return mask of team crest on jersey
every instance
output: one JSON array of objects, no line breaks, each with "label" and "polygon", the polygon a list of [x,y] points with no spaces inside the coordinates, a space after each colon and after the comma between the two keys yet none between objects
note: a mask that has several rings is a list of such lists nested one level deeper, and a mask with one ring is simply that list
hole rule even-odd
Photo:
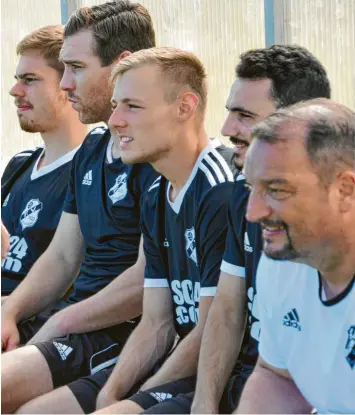
[{"label": "team crest on jersey", "polygon": [[25,208],[20,217],[20,222],[23,230],[28,227],[33,227],[37,221],[38,220],[39,212],[42,210],[43,206],[42,201],[41,203],[39,199],[31,199],[27,204]]},{"label": "team crest on jersey", "polygon": [[188,257],[194,261],[197,266],[197,256],[196,247],[195,230],[193,226],[191,229],[186,229],[185,234],[185,239],[186,243],[185,247]]},{"label": "team crest on jersey", "polygon": [[346,359],[352,370],[355,366],[355,325],[354,325],[349,328],[348,333],[348,337],[347,342],[345,347],[346,353]]},{"label": "team crest on jersey", "polygon": [[127,192],[127,177],[128,179],[127,173],[123,173],[116,178],[114,186],[109,190],[108,195],[110,198],[113,204],[121,200],[126,196]]}]

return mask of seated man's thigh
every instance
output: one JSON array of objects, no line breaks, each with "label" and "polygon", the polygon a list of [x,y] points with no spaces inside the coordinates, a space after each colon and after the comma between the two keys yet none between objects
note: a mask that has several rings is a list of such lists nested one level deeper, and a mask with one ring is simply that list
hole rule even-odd
[{"label": "seated man's thigh", "polygon": [[93,375],[98,372],[115,364],[128,336],[124,335],[120,341],[117,335],[114,339],[110,331],[104,330],[101,330],[89,333],[77,334],[72,334],[49,341],[39,343],[35,344],[45,358],[51,371],[54,388],[65,385],[78,379],[89,375]]}]

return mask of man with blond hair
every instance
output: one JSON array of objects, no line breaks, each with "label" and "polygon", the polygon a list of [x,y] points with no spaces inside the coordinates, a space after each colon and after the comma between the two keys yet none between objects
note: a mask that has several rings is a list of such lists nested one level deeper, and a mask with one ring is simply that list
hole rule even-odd
[{"label": "man with blond hair", "polygon": [[[35,323],[49,303],[60,299],[74,280],[73,289],[68,298],[59,304],[59,310],[50,317],[25,347],[6,353],[2,357],[2,412],[24,411],[51,413],[55,407],[59,413],[95,410],[87,406],[86,393],[93,385],[86,380],[70,385],[74,381],[93,373],[106,380],[105,369],[116,362],[123,345],[137,323],[142,307],[144,256],[137,261],[141,236],[140,225],[140,211],[145,192],[158,175],[149,164],[126,165],[120,156],[120,145],[107,128],[101,127],[93,130],[86,138],[73,160],[67,195],[57,231],[49,247],[33,266],[28,276],[6,301],[2,311],[2,345],[7,351],[9,344],[17,347],[19,336],[34,323],[25,320],[34,315]],[[113,85],[110,79],[112,69],[119,60],[138,50],[155,46],[155,37],[151,16],[142,5],[125,0],[117,0],[89,8],[84,6],[71,16],[65,28],[60,58],[65,68],[61,83],[80,119],[85,123],[107,122],[110,116]],[[48,393],[64,385],[67,396],[47,408]],[[26,410],[26,402],[37,397],[36,403],[30,402]],[[67,409],[74,401],[75,409]]]},{"label": "man with blond hair", "polygon": [[87,128],[79,121],[77,113],[73,110],[65,92],[60,89],[59,83],[64,71],[64,65],[58,60],[63,41],[64,26],[52,25],[35,30],[22,39],[17,46],[17,53],[20,57],[15,76],[16,81],[9,92],[15,100],[20,127],[27,132],[40,134],[44,144],[35,150],[27,150],[15,155],[5,169],[2,179],[2,236],[9,232],[9,250],[2,263],[1,291],[3,296],[9,296],[26,276],[33,265],[50,244],[58,225],[65,198],[69,177],[71,161],[85,136]]},{"label": "man with blond hair", "polygon": [[[193,54],[172,48],[158,48],[154,50],[138,52],[120,63],[113,74],[117,84],[112,98],[113,110],[109,124],[118,135],[131,138],[122,140],[122,157],[127,162],[150,162],[162,175],[161,180],[153,185],[147,195],[142,216],[142,224],[146,262],[142,320],[128,341],[114,370],[98,399],[98,406],[102,413],[139,413],[171,397],[194,390],[198,356],[203,329],[216,289],[227,229],[226,214],[234,180],[232,171],[226,160],[231,161],[232,151],[220,145],[219,140],[209,140],[203,127],[207,95],[206,76],[203,66]],[[124,106],[127,98],[135,107],[134,114],[125,113]],[[180,337],[177,346],[171,352],[176,334]],[[152,376],[151,371],[163,361],[161,368]],[[102,408],[110,402],[121,401],[109,407]],[[131,394],[143,382],[137,393]]]}]

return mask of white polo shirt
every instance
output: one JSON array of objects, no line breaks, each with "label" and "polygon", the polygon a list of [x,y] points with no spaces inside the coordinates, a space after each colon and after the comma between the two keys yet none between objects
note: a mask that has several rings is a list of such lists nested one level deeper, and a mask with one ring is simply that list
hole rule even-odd
[{"label": "white polo shirt", "polygon": [[262,358],[269,364],[275,367],[288,370],[305,399],[320,413],[355,413],[355,276],[344,292],[331,300],[326,301],[318,271],[306,265],[283,261],[275,261],[268,258],[263,254],[260,261],[257,276],[258,303],[261,329],[259,352]]}]

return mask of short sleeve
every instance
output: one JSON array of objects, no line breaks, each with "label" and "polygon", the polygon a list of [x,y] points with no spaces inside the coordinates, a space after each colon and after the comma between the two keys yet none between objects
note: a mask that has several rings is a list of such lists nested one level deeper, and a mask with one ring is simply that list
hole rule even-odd
[{"label": "short sleeve", "polygon": [[244,278],[246,274],[245,269],[244,235],[246,221],[245,216],[248,197],[248,190],[244,187],[245,181],[244,176],[240,175],[240,179],[235,183],[232,196],[229,204],[227,216],[227,223],[228,229],[225,248],[221,265],[221,271],[231,275]]},{"label": "short sleeve", "polygon": [[72,162],[71,164],[70,173],[67,190],[66,197],[64,204],[63,211],[69,213],[73,214],[77,214],[77,208],[75,190],[75,175],[77,163],[77,157],[80,152],[80,150],[79,150],[74,157]]},{"label": "short sleeve", "polygon": [[220,273],[220,268],[226,241],[227,231],[227,212],[229,203],[233,189],[233,182],[226,182],[210,189],[200,204],[197,217],[196,233],[197,237],[196,241],[201,280],[201,289],[200,296],[215,296]]},{"label": "short sleeve", "polygon": [[[168,276],[156,242],[154,238],[154,233],[156,228],[154,224],[155,218],[155,210],[149,202],[151,196],[147,194],[145,199],[143,202],[141,220],[141,226],[143,241],[143,247],[146,260],[144,283],[144,288],[165,288],[169,287]],[[149,191],[155,191],[152,186]]]},{"label": "short sleeve", "polygon": [[270,276],[275,270],[273,267],[273,261],[268,260],[266,256],[262,254],[257,271],[256,282],[257,289],[256,304],[260,321],[259,353],[262,359],[268,364],[280,369],[287,369],[284,357],[284,352],[280,346],[278,341],[279,335],[278,331],[280,327],[279,320],[275,314],[273,304],[275,298],[274,293],[274,288],[273,284],[270,284]]}]

